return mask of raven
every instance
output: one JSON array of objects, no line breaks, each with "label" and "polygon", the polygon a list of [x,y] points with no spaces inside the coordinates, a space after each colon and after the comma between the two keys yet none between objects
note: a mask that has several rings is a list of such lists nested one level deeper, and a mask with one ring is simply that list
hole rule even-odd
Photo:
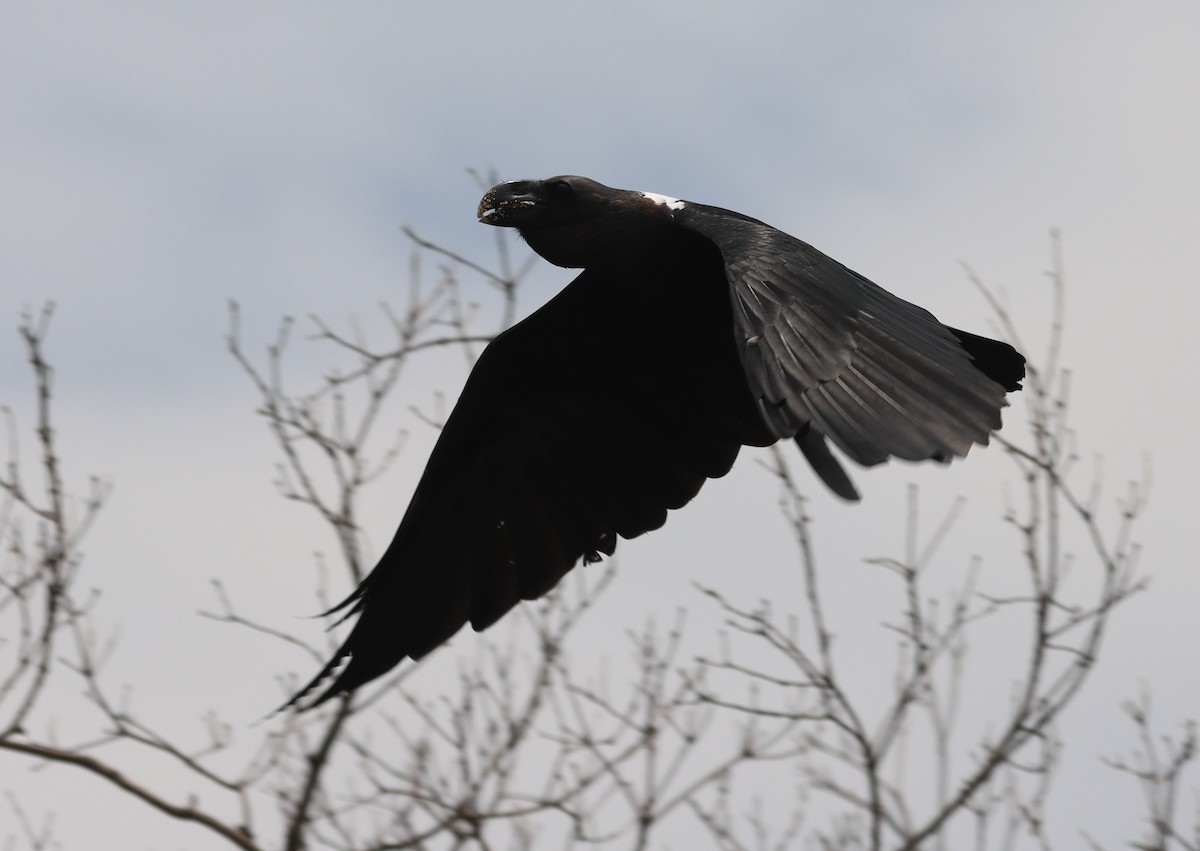
[{"label": "raven", "polygon": [[554,264],[584,272],[535,313],[498,336],[480,355],[434,449],[394,539],[373,571],[337,609],[359,616],[349,636],[319,674],[288,703],[296,706],[349,658],[312,707],[381,675],[407,657],[417,659],[449,639],[467,622],[482,631],[519,602],[544,596],[579,560],[588,563],[613,553],[617,542],[657,528],[697,494],[704,481],[729,472],[742,445],[763,446],[792,438],[816,473],[835,494],[850,501],[860,496],[826,441],[861,466],[892,458],[949,462],[1000,428],[1006,392],[1020,389],[1025,359],[1009,345],[942,325],[927,311],[899,298],[794,237],[739,213],[652,193],[614,189],[580,176],[500,183],[485,194],[477,211],[481,223],[515,228],[535,252]]}]

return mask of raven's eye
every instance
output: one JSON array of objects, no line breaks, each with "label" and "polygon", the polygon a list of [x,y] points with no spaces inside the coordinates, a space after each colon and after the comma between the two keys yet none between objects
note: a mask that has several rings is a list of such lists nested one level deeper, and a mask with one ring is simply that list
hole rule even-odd
[{"label": "raven's eye", "polygon": [[573,188],[566,180],[553,180],[548,184],[547,189],[549,195],[556,200],[564,200],[572,196],[574,192]]}]

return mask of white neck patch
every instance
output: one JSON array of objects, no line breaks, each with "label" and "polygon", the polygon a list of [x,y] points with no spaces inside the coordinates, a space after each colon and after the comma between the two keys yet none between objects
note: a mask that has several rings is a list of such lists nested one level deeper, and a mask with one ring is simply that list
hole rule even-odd
[{"label": "white neck patch", "polygon": [[641,192],[642,195],[657,204],[666,206],[672,210],[679,210],[685,208],[685,202],[675,198],[652,192]]}]

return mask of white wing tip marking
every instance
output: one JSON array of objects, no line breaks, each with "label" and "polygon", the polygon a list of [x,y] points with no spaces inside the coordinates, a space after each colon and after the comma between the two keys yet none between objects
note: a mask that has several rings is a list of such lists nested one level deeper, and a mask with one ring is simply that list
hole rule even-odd
[{"label": "white wing tip marking", "polygon": [[669,196],[651,192],[642,192],[643,196],[657,204],[665,206],[672,210],[680,210],[684,208],[685,204],[683,201]]}]

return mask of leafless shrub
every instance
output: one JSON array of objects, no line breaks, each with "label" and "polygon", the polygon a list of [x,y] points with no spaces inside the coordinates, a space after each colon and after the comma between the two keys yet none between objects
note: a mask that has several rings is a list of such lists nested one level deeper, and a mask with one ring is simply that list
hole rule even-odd
[{"label": "leafless shrub", "polygon": [[[1025,590],[988,592],[996,554],[966,564],[956,589],[941,593],[930,576],[962,508],[957,503],[923,535],[918,494],[910,493],[908,546],[902,555],[871,559],[895,584],[896,661],[890,694],[881,702],[864,700],[848,685],[855,661],[840,656],[807,503],[783,453],[770,463],[798,549],[799,606],[745,607],[726,592],[708,590],[729,623],[729,640],[703,660],[685,659],[683,613],[664,628],[651,624],[628,635],[630,680],[612,683],[580,670],[572,658],[571,635],[611,581],[613,567],[578,572],[542,605],[521,608],[502,628],[472,641],[474,656],[434,656],[457,677],[436,693],[421,683],[427,665],[408,664],[386,680],[308,714],[282,713],[247,731],[209,714],[192,742],[178,742],[134,710],[128,694],[114,694],[103,673],[111,650],[93,594],[80,582],[81,546],[109,491],[96,479],[73,501],[53,437],[51,371],[44,352],[51,311],[21,321],[36,394],[33,453],[18,445],[16,416],[5,410],[9,454],[0,481],[0,752],[79,769],[170,818],[198,825],[218,844],[244,849],[338,849],[652,846],[678,824],[701,832],[720,849],[1012,848],[1027,841],[1046,848],[1046,796],[1061,749],[1053,724],[1088,678],[1113,610],[1140,587],[1132,531],[1144,503],[1144,484],[1132,487],[1114,519],[1102,511],[1099,479],[1077,491],[1075,436],[1068,424],[1068,375],[1059,367],[1063,280],[1056,249],[1051,347],[1032,367],[1024,396],[1030,434],[1021,440],[1001,439],[1021,481],[1005,518],[1014,550],[1002,564],[1023,567]],[[330,606],[330,572],[345,571],[342,586],[360,581],[367,567],[359,521],[362,497],[404,450],[404,434],[391,435],[384,403],[401,395],[407,367],[433,352],[460,353],[466,363],[514,316],[516,295],[529,266],[513,261],[499,231],[495,266],[474,261],[407,232],[415,250],[405,305],[383,308],[392,338],[380,347],[363,332],[312,319],[308,345],[331,347],[336,366],[309,391],[294,391],[287,369],[298,325],[287,319],[262,359],[248,351],[231,305],[228,349],[258,392],[260,412],[279,450],[279,493],[321,519],[338,549],[318,565],[315,593],[322,607]],[[1155,751],[1145,717],[1130,713],[1142,731],[1145,760],[1113,763],[1144,783],[1155,837],[1144,848],[1193,848],[1172,827],[1183,773],[1194,753],[1194,732]],[[979,721],[964,706],[964,680],[978,652],[978,631],[1000,621],[1030,649],[1001,712]],[[216,579],[207,618],[278,641],[315,665],[330,651],[276,625],[275,614],[249,611]],[[64,744],[52,732],[44,694],[52,678],[79,682],[95,724],[91,736]],[[39,822],[11,794],[9,847],[54,848],[54,820]],[[133,750],[172,764],[190,794],[181,796],[141,778],[123,757]],[[463,296],[462,277],[483,282],[496,303],[479,307]],[[412,409],[418,427],[438,427],[444,414],[436,402]],[[1017,331],[998,298],[981,285],[1011,339]],[[22,457],[34,458],[42,481],[34,488],[21,468]],[[1094,584],[1069,582],[1073,567],[1097,576]],[[280,683],[281,701],[297,683],[290,676]],[[431,279],[422,265],[433,257],[438,267]]]}]

